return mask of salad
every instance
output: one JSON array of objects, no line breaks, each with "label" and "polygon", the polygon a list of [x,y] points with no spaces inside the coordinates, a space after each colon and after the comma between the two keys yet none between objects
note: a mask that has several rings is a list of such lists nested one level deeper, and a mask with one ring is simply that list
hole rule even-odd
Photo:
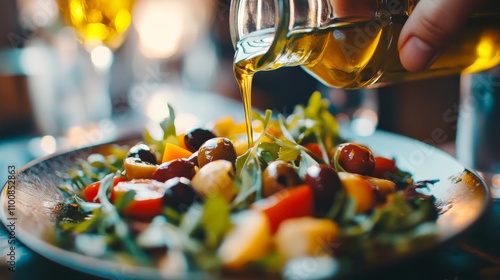
[{"label": "salad", "polygon": [[329,103],[314,92],[306,106],[300,105],[288,116],[273,116],[271,110],[263,114],[253,113],[254,142],[248,146],[244,123],[237,123],[230,117],[218,119],[213,125],[180,132],[175,129],[175,111],[168,105],[169,117],[160,123],[164,135],[158,140],[146,129],[141,141],[131,146],[112,146],[108,154],[93,154],[63,175],[65,183],[59,187],[69,196],[57,219],[57,242],[59,246],[90,256],[132,265],[151,267],[180,274],[194,270],[210,272],[236,273],[254,271],[280,275],[292,269],[297,260],[306,259],[334,264],[339,274],[346,273],[356,268],[396,259],[407,253],[425,248],[436,242],[436,221],[438,213],[433,196],[425,194],[425,189],[436,182],[432,180],[415,182],[411,174],[400,169],[394,159],[378,155],[367,146],[344,139],[341,135],[335,118],[328,111]]}]

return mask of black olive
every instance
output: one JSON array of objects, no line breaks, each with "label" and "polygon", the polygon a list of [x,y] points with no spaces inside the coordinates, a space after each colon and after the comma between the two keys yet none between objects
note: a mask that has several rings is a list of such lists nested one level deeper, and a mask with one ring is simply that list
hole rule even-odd
[{"label": "black olive", "polygon": [[267,197],[279,191],[289,187],[298,185],[303,183],[294,167],[290,164],[286,162],[282,161],[273,161],[266,167],[263,173],[262,188],[262,196]]},{"label": "black olive", "polygon": [[305,177],[305,183],[313,188],[315,211],[315,215],[320,217],[325,215],[328,213],[332,206],[338,191],[342,189],[341,181],[336,171],[330,166],[325,164],[324,164],[317,166],[312,166],[308,168],[307,173]]},{"label": "black olive", "polygon": [[134,158],[138,158],[143,162],[153,164],[157,164],[157,159],[154,153],[151,149],[150,147],[145,144],[141,143],[139,143],[130,148],[127,155],[127,158],[131,157]]},{"label": "black olive", "polygon": [[194,152],[198,150],[202,145],[204,143],[208,140],[216,137],[210,130],[203,128],[196,128],[187,132],[184,137],[184,143],[188,150],[192,152]]},{"label": "black olive", "polygon": [[163,163],[156,168],[152,175],[152,179],[162,182],[164,182],[172,178],[177,177],[184,177],[190,180],[193,178],[196,172],[195,164],[191,161],[187,159],[181,159],[176,159]]},{"label": "black olive", "polygon": [[191,181],[189,179],[182,177],[176,177],[165,181],[166,189],[165,194],[163,198],[163,205],[170,207],[181,213],[185,213],[194,202],[200,202],[201,198],[200,196],[191,185]]},{"label": "black olive", "polygon": [[218,137],[207,140],[199,149],[198,152],[198,166],[201,168],[206,164],[213,161],[222,159],[229,161],[234,165],[236,161],[237,155],[234,147],[231,141],[228,138]]}]

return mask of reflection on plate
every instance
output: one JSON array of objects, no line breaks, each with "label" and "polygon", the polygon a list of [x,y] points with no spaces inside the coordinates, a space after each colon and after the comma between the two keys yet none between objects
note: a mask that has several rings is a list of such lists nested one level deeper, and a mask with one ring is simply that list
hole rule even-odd
[{"label": "reflection on plate", "polygon": [[[40,159],[25,166],[16,176],[16,186],[14,196],[9,197],[6,184],[1,197],[0,217],[5,225],[14,220],[16,224],[16,237],[27,246],[41,255],[71,268],[104,277],[118,279],[126,277],[149,278],[161,277],[156,270],[150,268],[132,267],[86,256],[60,248],[54,245],[55,216],[65,197],[58,188],[61,178],[57,177],[57,172],[63,172],[75,166],[77,158],[86,158],[90,153],[105,152],[109,144],[89,147]],[[350,137],[356,141],[367,144],[376,153],[384,156],[396,158],[399,166],[413,174],[416,180],[440,179],[429,191],[437,198],[438,205],[442,212],[438,220],[439,245],[452,239],[465,232],[485,213],[489,203],[488,189],[480,178],[468,171],[451,156],[431,146],[400,136],[383,132],[379,132],[367,137]],[[333,262],[317,262],[324,267],[321,271],[318,266],[317,272],[331,273],[334,268]],[[206,276],[201,273],[182,275],[187,279],[191,279]],[[118,144],[135,144],[135,140],[131,142],[122,141]],[[181,275],[173,275],[177,280]]]}]

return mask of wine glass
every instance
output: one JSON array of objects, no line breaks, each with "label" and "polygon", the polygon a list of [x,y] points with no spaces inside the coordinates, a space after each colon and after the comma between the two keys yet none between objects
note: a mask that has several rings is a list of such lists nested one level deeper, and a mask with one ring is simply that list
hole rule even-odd
[{"label": "wine glass", "polygon": [[86,94],[84,107],[89,121],[97,121],[111,117],[112,108],[109,90],[110,68],[113,61],[113,52],[122,45],[125,40],[126,33],[131,23],[132,17],[132,10],[136,1],[134,0],[56,0],[57,4],[65,22],[74,30],[79,41],[84,48],[90,55],[91,61],[96,73],[96,78],[92,79],[90,89]]}]

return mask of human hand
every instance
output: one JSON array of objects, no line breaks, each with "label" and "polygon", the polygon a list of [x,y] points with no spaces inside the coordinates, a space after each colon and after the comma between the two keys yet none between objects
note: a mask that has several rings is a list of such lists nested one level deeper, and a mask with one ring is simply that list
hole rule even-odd
[{"label": "human hand", "polygon": [[434,63],[453,41],[453,38],[459,34],[468,18],[482,5],[487,1],[484,0],[420,0],[405,24],[399,37],[398,46],[400,58],[403,66],[409,71],[419,71],[424,70]]}]

